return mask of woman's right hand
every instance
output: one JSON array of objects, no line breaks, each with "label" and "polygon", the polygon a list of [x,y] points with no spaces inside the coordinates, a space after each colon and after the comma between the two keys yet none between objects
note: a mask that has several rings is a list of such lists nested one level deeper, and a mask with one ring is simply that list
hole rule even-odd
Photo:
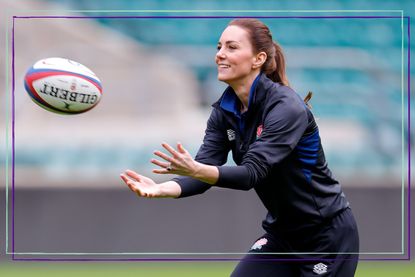
[{"label": "woman's right hand", "polygon": [[126,170],[125,172],[120,175],[120,176],[125,183],[126,183],[129,188],[139,196],[144,197],[161,197],[160,195],[160,191],[159,187],[153,180],[149,178],[139,174],[131,170]]},{"label": "woman's right hand", "polygon": [[134,171],[130,170],[126,170],[125,172],[120,175],[121,178],[133,192],[135,192],[138,196],[151,198],[172,197],[179,197],[181,193],[181,188],[176,182],[172,181],[167,182],[159,184],[155,183],[152,179],[139,174]]}]

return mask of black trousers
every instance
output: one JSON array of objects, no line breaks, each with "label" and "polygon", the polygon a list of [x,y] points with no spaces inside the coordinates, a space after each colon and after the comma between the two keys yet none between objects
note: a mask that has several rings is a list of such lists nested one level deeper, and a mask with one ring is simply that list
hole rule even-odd
[{"label": "black trousers", "polygon": [[291,234],[280,235],[273,233],[267,233],[260,237],[253,245],[248,253],[240,262],[234,270],[231,277],[264,277],[273,276],[290,277],[315,276],[350,277],[354,276],[358,264],[359,240],[357,226],[350,208],[348,208],[336,216],[315,232],[312,232],[298,236]]}]

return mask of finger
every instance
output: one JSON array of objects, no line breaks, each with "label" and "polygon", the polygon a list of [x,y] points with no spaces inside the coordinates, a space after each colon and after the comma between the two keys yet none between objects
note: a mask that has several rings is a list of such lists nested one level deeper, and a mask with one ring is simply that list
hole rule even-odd
[{"label": "finger", "polygon": [[129,186],[131,190],[136,191],[134,184],[134,181],[133,181],[126,176],[127,175],[121,174],[120,176],[127,186]]},{"label": "finger", "polygon": [[124,174],[120,174],[121,179],[127,184],[130,179],[126,176]]},{"label": "finger", "polygon": [[147,197],[147,193],[145,193],[139,190],[134,191],[136,192],[137,196],[143,197]]},{"label": "finger", "polygon": [[163,168],[166,168],[170,166],[171,164],[172,163],[163,162],[155,159],[151,159],[151,163],[152,163]]},{"label": "finger", "polygon": [[175,149],[170,146],[170,145],[166,143],[162,143],[162,146],[176,158],[177,157],[179,157],[179,155]]},{"label": "finger", "polygon": [[153,169],[152,172],[158,174],[173,174],[173,172],[171,171],[169,171],[165,169]]},{"label": "finger", "polygon": [[121,176],[121,177],[123,180],[127,185],[131,191],[136,192],[137,192],[137,190],[135,186],[134,187],[134,182],[127,178],[126,176],[122,175]]},{"label": "finger", "polygon": [[178,149],[180,153],[185,154],[187,152],[184,148],[182,144],[179,142],[177,144],[177,149]]},{"label": "finger", "polygon": [[139,191],[130,180],[127,184],[127,185],[131,191],[136,192],[134,193],[139,193]]},{"label": "finger", "polygon": [[162,152],[158,151],[155,151],[154,154],[167,161],[171,163],[172,163],[174,159],[171,157]]},{"label": "finger", "polygon": [[141,181],[141,176],[137,173],[134,171],[127,169],[125,172],[126,175],[137,180],[137,181]]},{"label": "finger", "polygon": [[[135,186],[135,182],[133,181],[123,174],[120,175],[120,176],[127,185],[131,191],[137,194],[137,196],[142,197],[149,197],[147,193],[142,192],[140,189]],[[140,174],[139,177],[142,177]]]},{"label": "finger", "polygon": [[127,184],[131,191],[132,191],[138,195],[139,196],[144,196],[145,198],[145,193],[143,193],[140,189],[135,186],[134,182],[130,181]]}]

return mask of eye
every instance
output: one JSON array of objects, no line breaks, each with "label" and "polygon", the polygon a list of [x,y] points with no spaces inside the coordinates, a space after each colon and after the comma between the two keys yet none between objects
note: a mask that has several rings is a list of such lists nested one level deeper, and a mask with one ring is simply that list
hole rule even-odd
[{"label": "eye", "polygon": [[221,49],[221,45],[217,45],[217,50],[219,51]]},{"label": "eye", "polygon": [[229,49],[233,50],[237,49],[237,46],[235,45],[229,45]]}]

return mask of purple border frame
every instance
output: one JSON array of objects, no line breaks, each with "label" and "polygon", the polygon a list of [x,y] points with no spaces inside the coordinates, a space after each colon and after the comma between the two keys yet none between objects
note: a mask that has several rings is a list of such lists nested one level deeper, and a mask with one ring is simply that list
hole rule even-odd
[{"label": "purple border frame", "polygon": [[[108,258],[75,258],[71,259],[67,258],[16,258],[15,253],[15,212],[15,122],[15,19],[51,19],[55,18],[68,19],[96,19],[100,18],[119,19],[197,19],[201,18],[206,19],[222,19],[245,18],[276,19],[378,19],[403,18],[407,20],[407,98],[408,117],[407,122],[408,133],[407,137],[408,151],[408,179],[407,206],[408,210],[407,215],[407,244],[408,254],[406,258],[380,258],[376,259],[364,258],[359,258],[360,261],[411,261],[411,141],[410,128],[411,124],[410,117],[410,84],[410,56],[411,52],[410,47],[410,16],[313,16],[12,16],[12,113],[12,154],[11,158],[12,166],[12,241],[12,261],[25,261],[68,262],[123,262],[127,261],[158,262],[169,262],[210,261],[239,261],[242,259],[230,258],[134,258],[122,258],[118,259]],[[339,259],[317,259],[266,259],[269,261],[282,261],[289,262],[312,261],[330,261]],[[253,259],[250,261],[265,261],[262,259]],[[352,260],[350,259],[341,259],[344,260]]]}]

